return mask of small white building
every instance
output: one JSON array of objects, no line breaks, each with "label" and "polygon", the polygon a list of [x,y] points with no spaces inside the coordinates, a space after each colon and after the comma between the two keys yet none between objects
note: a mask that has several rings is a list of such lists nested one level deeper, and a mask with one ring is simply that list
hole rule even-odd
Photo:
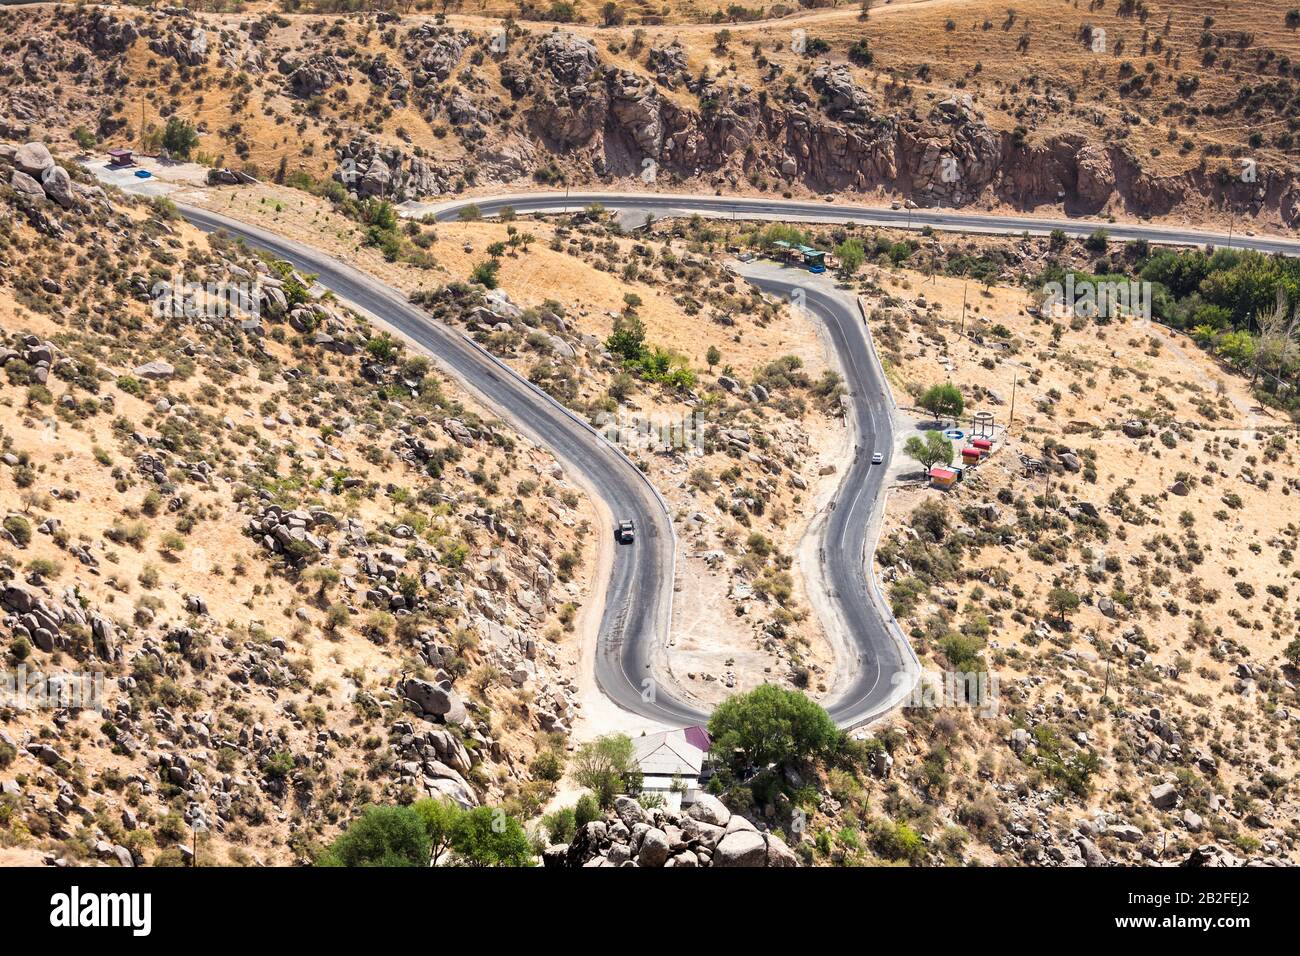
[{"label": "small white building", "polygon": [[696,800],[708,767],[709,737],[703,727],[690,727],[632,738],[635,763],[642,775],[642,792],[662,795],[666,808],[677,810],[691,806]]}]

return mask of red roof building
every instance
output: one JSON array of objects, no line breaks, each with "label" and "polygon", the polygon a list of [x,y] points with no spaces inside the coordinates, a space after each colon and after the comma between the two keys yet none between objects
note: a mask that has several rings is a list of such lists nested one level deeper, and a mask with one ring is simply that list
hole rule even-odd
[{"label": "red roof building", "polygon": [[944,468],[936,466],[931,469],[929,474],[932,484],[942,487],[951,487],[956,481],[958,477],[957,472]]}]

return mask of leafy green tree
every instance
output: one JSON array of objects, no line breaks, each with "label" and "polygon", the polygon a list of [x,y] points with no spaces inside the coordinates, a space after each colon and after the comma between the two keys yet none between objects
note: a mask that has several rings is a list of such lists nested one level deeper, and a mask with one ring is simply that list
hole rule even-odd
[{"label": "leafy green tree", "polygon": [[1290,664],[1295,667],[1300,667],[1300,638],[1295,638],[1289,643],[1284,652],[1284,655]]},{"label": "leafy green tree", "polygon": [[920,436],[910,436],[906,441],[904,447],[905,454],[917,461],[927,470],[940,463],[947,465],[952,463],[955,454],[952,442],[939,431],[926,431]]},{"label": "leafy green tree", "polygon": [[778,241],[783,241],[793,245],[807,245],[809,236],[797,227],[782,223],[773,223],[765,228],[757,237],[758,244],[768,248]]},{"label": "leafy green tree", "polygon": [[198,134],[194,126],[187,121],[179,117],[173,116],[167,121],[162,138],[162,144],[171,157],[184,160],[188,159],[194,149],[198,146],[199,140]]},{"label": "leafy green tree", "polygon": [[386,200],[373,199],[368,200],[362,212],[363,218],[367,223],[385,231],[392,231],[396,229],[398,224],[398,218],[397,213],[392,203]]},{"label": "leafy green tree", "polygon": [[414,803],[412,808],[419,817],[430,842],[430,854],[428,862],[436,865],[444,854],[451,848],[459,825],[464,813],[461,807],[450,801],[425,798]]},{"label": "leafy green tree", "polygon": [[377,336],[371,338],[365,346],[367,353],[375,360],[385,363],[393,362],[398,354],[400,344],[387,332],[382,332]]},{"label": "leafy green tree", "polygon": [[636,361],[642,358],[645,351],[646,330],[643,321],[634,315],[624,314],[615,319],[612,333],[606,343],[607,348],[616,355],[627,361]]},{"label": "leafy green tree", "polygon": [[847,278],[857,272],[865,260],[866,256],[866,250],[861,240],[857,238],[849,238],[836,247],[835,253],[841,275]]},{"label": "leafy green tree", "polygon": [[1048,606],[1052,612],[1058,615],[1062,624],[1066,624],[1067,616],[1077,610],[1081,602],[1080,596],[1076,593],[1067,589],[1057,587],[1050,590],[1047,599]]},{"label": "leafy green tree", "polygon": [[367,866],[404,867],[427,866],[430,856],[430,840],[420,815],[412,807],[396,806],[368,806],[317,860],[317,865],[333,867],[360,867]]},{"label": "leafy green tree", "polygon": [[525,867],[534,865],[533,849],[526,833],[518,821],[497,808],[482,806],[462,812],[456,824],[451,846],[454,864],[469,867]]},{"label": "leafy green tree", "polygon": [[1098,228],[1084,240],[1084,244],[1085,248],[1092,252],[1098,253],[1102,253],[1106,251],[1109,243],[1109,235],[1105,229]]},{"label": "leafy green tree", "polygon": [[722,356],[720,350],[715,346],[710,345],[706,353],[706,363],[710,371],[721,362]]},{"label": "leafy green tree", "polygon": [[31,542],[32,534],[30,523],[25,518],[15,515],[6,517],[3,521],[3,529],[9,533],[19,547],[25,547]]},{"label": "leafy green tree", "polygon": [[923,393],[918,401],[919,406],[940,419],[949,418],[955,418],[961,415],[964,409],[964,399],[959,389],[951,383],[943,383],[932,386]]},{"label": "leafy green tree", "polygon": [[573,760],[573,776],[578,783],[592,792],[601,808],[612,806],[615,797],[639,787],[639,776],[635,766],[632,740],[627,736],[622,734],[610,734],[595,739],[580,746]]},{"label": "leafy green tree", "polygon": [[715,709],[708,725],[714,758],[737,773],[751,767],[792,766],[802,762],[813,762],[831,755],[837,748],[841,738],[840,732],[825,710],[801,692],[765,684],[748,693],[732,696]]}]

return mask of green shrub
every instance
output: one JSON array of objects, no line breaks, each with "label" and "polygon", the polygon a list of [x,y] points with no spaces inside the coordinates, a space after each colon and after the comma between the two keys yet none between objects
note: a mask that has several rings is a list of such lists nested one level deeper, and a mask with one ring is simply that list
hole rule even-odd
[{"label": "green shrub", "polygon": [[388,807],[370,806],[317,858],[317,865],[329,867],[359,867],[363,866],[406,867],[427,866],[430,859],[430,839],[420,815],[412,807],[396,806]]},{"label": "green shrub", "polygon": [[19,547],[25,547],[31,542],[32,532],[30,523],[23,517],[15,515],[4,518],[3,527],[12,537]]}]

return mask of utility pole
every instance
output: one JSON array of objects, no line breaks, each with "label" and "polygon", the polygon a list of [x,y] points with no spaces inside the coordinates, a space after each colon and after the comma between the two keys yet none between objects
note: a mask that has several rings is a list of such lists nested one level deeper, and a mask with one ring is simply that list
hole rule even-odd
[{"label": "utility pole", "polygon": [[967,307],[967,298],[968,280],[964,280],[963,287],[963,299],[961,315],[961,334],[964,338],[964,326]]},{"label": "utility pole", "polygon": [[1010,414],[1007,429],[1009,432],[1014,422],[1014,412],[1017,386],[1018,382],[1018,373],[1013,373],[1013,390],[1011,398],[1011,403]]}]

